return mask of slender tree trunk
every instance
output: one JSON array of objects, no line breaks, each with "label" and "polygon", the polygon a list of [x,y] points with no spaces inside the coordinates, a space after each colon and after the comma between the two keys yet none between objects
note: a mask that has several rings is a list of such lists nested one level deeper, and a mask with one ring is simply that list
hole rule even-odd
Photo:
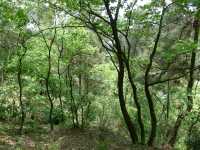
[{"label": "slender tree trunk", "polygon": [[[66,77],[66,85],[67,87],[70,86],[71,82],[70,84],[71,80],[70,82],[71,78],[69,74],[69,65],[68,67]],[[70,109],[72,117],[72,122],[74,129],[76,125],[75,124],[74,120],[74,116],[72,104],[72,98],[71,98],[70,98],[71,102]],[[66,94],[67,93],[69,92],[70,97],[71,97],[71,89],[70,87],[70,92],[67,90]],[[68,82],[69,80],[69,84]]]},{"label": "slender tree trunk", "polygon": [[[67,68],[66,81],[66,85],[67,87],[70,86],[70,93],[69,91],[71,99],[69,100],[71,100],[70,109],[72,117],[72,122],[74,129],[76,125],[75,126],[74,115],[73,111],[72,100],[73,96],[71,90],[72,90],[71,86],[71,82],[72,78],[71,79],[69,68],[70,70],[70,68],[69,64]],[[69,80],[69,84],[68,82]],[[67,92],[68,94],[68,91]]]},{"label": "slender tree trunk", "polygon": [[138,98],[137,92],[137,88],[132,78],[132,76],[129,63],[126,61],[125,62],[128,74],[128,78],[131,85],[132,90],[133,94],[133,98],[137,109],[137,117],[140,128],[141,139],[141,143],[144,144],[145,144],[145,134],[143,120],[142,122],[141,108]]},{"label": "slender tree trunk", "polygon": [[51,73],[51,53],[52,47],[54,43],[56,36],[57,32],[57,28],[54,28],[54,33],[53,37],[50,41],[50,44],[48,44],[48,42],[44,34],[43,35],[43,31],[40,28],[39,23],[38,25],[37,21],[33,20],[36,24],[40,31],[38,32],[40,32],[45,43],[46,47],[48,50],[48,68],[47,75],[45,79],[46,82],[45,83],[47,94],[48,99],[49,101],[50,109],[49,114],[50,130],[52,131],[54,127],[53,118],[52,119],[53,115],[53,107],[54,109],[53,98],[51,96],[49,86],[49,81]]},{"label": "slender tree trunk", "polygon": [[20,135],[22,132],[25,118],[25,114],[24,107],[22,99],[22,89],[23,91],[22,82],[21,76],[22,70],[22,62],[20,61],[22,61],[20,57],[18,69],[18,75],[17,73],[18,78],[19,92],[19,99],[20,105],[21,115],[21,119],[19,131]]},{"label": "slender tree trunk", "polygon": [[71,107],[70,105],[71,110],[73,123],[74,127],[75,128],[79,127],[78,113],[78,109],[76,105],[73,93],[73,79],[71,74],[70,73],[70,66],[68,66],[68,74],[69,82],[70,90],[71,104],[70,103]]},{"label": "slender tree trunk", "polygon": [[[192,109],[193,105],[193,98],[192,94],[194,82],[194,72],[196,57],[196,49],[193,49],[191,57],[190,70],[189,75],[189,79],[187,89],[187,96],[188,102],[186,111],[183,112],[178,116],[174,126],[171,133],[171,137],[168,143],[173,147],[176,141],[178,133],[180,127],[182,122],[184,119]],[[199,33],[200,23],[198,18],[196,18],[193,23],[194,33],[194,42],[197,46],[199,38]]]},{"label": "slender tree trunk", "polygon": [[117,55],[119,68],[118,73],[118,93],[120,105],[123,116],[125,120],[125,122],[127,126],[133,143],[134,144],[138,142],[138,137],[135,126],[132,122],[127,110],[125,102],[123,88],[124,80],[124,76],[125,68],[123,58],[123,53],[121,49],[121,46],[120,41],[118,36],[116,22],[113,22],[112,25],[112,29],[115,42],[117,51]]},{"label": "slender tree trunk", "polygon": [[[125,103],[123,90],[124,74],[124,66],[123,62],[121,62],[119,61],[119,65],[118,80],[118,93],[120,105],[121,110],[126,124],[130,134],[133,144],[137,143],[138,141],[138,137],[136,131],[136,129],[132,122],[130,117],[126,108],[126,104]],[[121,59],[119,55],[118,58],[119,56],[118,60],[119,60]]]},{"label": "slender tree trunk", "polygon": [[[81,128],[85,127],[84,126],[84,103],[83,105],[84,101],[83,103],[82,89],[82,76],[80,73],[78,79],[79,77],[79,96],[81,104],[80,108],[81,106]],[[81,58],[80,57],[80,59],[81,59]]]},{"label": "slender tree trunk", "polygon": [[53,39],[51,40],[50,45],[48,45],[44,35],[43,33],[42,35],[48,49],[48,69],[46,79],[46,89],[49,102],[50,106],[49,116],[50,128],[51,132],[54,128],[53,117],[53,108],[54,110],[53,98],[51,96],[49,86],[49,81],[51,73],[51,52],[52,48],[56,35],[56,29],[55,27]]},{"label": "slender tree trunk", "polygon": [[46,84],[46,88],[48,99],[50,104],[49,119],[51,132],[53,130],[54,126],[53,121],[53,117],[52,119],[53,115],[53,109],[54,105],[53,104],[53,100],[50,93],[49,84],[49,80],[51,72],[51,49],[49,49],[48,56],[48,70],[46,79],[46,83],[45,86]]},{"label": "slender tree trunk", "polygon": [[167,99],[167,105],[166,109],[167,113],[166,111],[166,116],[167,122],[169,118],[170,104],[170,81],[168,81],[168,85],[167,86],[168,90]]},{"label": "slender tree trunk", "polygon": [[12,108],[12,118],[16,117],[15,116],[16,110],[15,109],[16,105],[15,107],[15,101],[13,97]]},{"label": "slender tree trunk", "polygon": [[[24,57],[25,57],[27,50],[26,46],[24,44],[26,43],[22,43],[23,51],[24,49],[23,54],[19,55],[18,67],[18,71],[17,76],[19,88],[19,101],[21,113],[21,120],[20,124],[19,133],[22,134],[24,124],[25,118],[25,113],[24,106],[22,98],[23,94],[23,89],[22,80],[21,75],[22,77],[22,62]],[[23,40],[22,42],[24,42]]]},{"label": "slender tree trunk", "polygon": [[2,63],[1,78],[1,84],[5,83],[4,82],[4,63]]},{"label": "slender tree trunk", "polygon": [[58,94],[60,106],[61,112],[61,120],[63,123],[64,119],[64,113],[63,108],[62,95],[61,97],[62,91],[62,84],[61,79],[60,66],[61,53],[59,54],[58,63],[58,70],[59,84],[59,96]]},{"label": "slender tree trunk", "polygon": [[[136,84],[135,84],[132,76],[133,76],[131,72],[130,65],[130,58],[131,46],[130,42],[128,38],[128,34],[125,34],[124,36],[126,40],[128,52],[128,56],[127,57],[124,53],[124,60],[128,74],[128,78],[131,86],[133,95],[133,99],[137,109],[137,117],[140,128],[141,144],[145,144],[145,134],[144,125],[142,119],[141,107],[139,102],[137,89]],[[135,48],[136,50],[136,47]]]},{"label": "slender tree trunk", "polygon": [[151,54],[150,53],[149,64],[147,66],[145,73],[145,83],[144,85],[146,97],[147,98],[150,112],[151,120],[151,131],[150,136],[148,141],[148,145],[151,146],[153,146],[156,136],[157,126],[157,119],[156,115],[153,101],[152,96],[150,91],[149,82],[149,75],[153,62],[154,57],[156,53],[157,49],[161,34],[162,29],[163,19],[165,11],[165,8],[163,8],[159,24],[159,27],[157,35],[155,41],[153,50]]},{"label": "slender tree trunk", "polygon": [[149,110],[150,108],[151,123],[151,131],[150,136],[148,141],[148,145],[151,146],[153,145],[156,135],[157,125],[157,120],[156,116],[153,102],[152,97],[149,90],[149,85],[148,87],[147,82],[145,82],[145,93],[148,100]]},{"label": "slender tree trunk", "polygon": [[[59,94],[58,94],[60,106],[61,114],[61,120],[63,123],[64,119],[64,112],[63,108],[62,93],[62,86],[61,75],[62,77],[60,70],[61,65],[60,62],[62,58],[62,54],[64,49],[64,39],[62,38],[61,48],[60,49],[58,45],[58,54],[59,52],[58,60],[58,64],[57,69],[59,80]],[[65,32],[63,28],[63,36]]]},{"label": "slender tree trunk", "polygon": [[118,15],[121,3],[121,0],[118,1],[118,4],[115,16],[113,19],[112,13],[110,7],[110,1],[104,0],[103,0],[104,2],[105,7],[110,20],[110,26],[112,30],[113,38],[115,42],[115,47],[117,51],[116,53],[118,61],[118,79],[117,83],[118,89],[118,94],[120,105],[121,110],[126,124],[130,135],[132,140],[132,142],[133,144],[138,143],[138,136],[136,131],[136,127],[135,126],[131,120],[131,119],[128,113],[125,102],[124,95],[123,87],[124,81],[124,76],[125,68],[123,58],[123,54],[120,41],[119,39],[117,27],[117,23]]},{"label": "slender tree trunk", "polygon": [[[88,120],[90,112],[91,101],[89,99],[89,103],[88,101],[84,115],[85,119],[84,124],[86,125],[88,122]],[[88,97],[89,90],[89,86],[88,82],[89,82],[87,78],[86,77],[85,83],[86,81],[85,86],[86,84],[85,90],[86,88],[86,94]]]}]

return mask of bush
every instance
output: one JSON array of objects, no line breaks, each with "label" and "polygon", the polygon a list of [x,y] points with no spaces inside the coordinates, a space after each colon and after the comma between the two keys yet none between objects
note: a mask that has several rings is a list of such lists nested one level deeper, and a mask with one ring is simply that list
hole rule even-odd
[{"label": "bush", "polygon": [[187,145],[189,149],[195,150],[199,150],[200,148],[200,130],[198,129],[194,129],[191,134],[187,137],[186,141],[186,145]]}]

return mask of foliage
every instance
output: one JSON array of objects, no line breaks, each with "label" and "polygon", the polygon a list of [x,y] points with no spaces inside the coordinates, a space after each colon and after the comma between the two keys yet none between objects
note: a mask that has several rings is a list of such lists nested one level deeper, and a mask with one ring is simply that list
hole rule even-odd
[{"label": "foliage", "polygon": [[[11,0],[0,0],[0,58],[0,122],[10,122],[18,127],[24,126],[24,134],[38,131],[41,126],[47,126],[51,121],[51,114],[54,127],[62,126],[64,128],[80,128],[85,131],[95,127],[103,131],[107,129],[120,134],[124,137],[130,137],[134,144],[144,144],[157,147],[173,146],[178,149],[187,147],[191,149],[199,149],[199,110],[200,106],[199,101],[199,35],[200,21],[199,0],[174,0],[170,1],[153,0],[140,6],[140,2],[113,0],[69,0],[39,1],[23,0],[19,1]],[[109,149],[107,141],[97,141],[97,149]],[[53,143],[48,148],[52,149],[59,149],[60,143]],[[22,141],[18,140],[18,144],[20,148]],[[195,126],[191,131],[191,125]]]}]

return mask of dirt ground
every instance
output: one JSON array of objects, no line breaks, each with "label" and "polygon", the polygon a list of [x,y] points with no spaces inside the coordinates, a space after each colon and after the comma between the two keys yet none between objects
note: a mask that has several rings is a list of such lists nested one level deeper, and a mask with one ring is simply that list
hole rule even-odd
[{"label": "dirt ground", "polygon": [[127,139],[118,134],[111,131],[107,130],[102,131],[97,128],[89,129],[66,129],[57,126],[53,132],[49,132],[48,125],[41,126],[34,130],[25,126],[24,130],[24,134],[20,135],[16,134],[15,127],[13,124],[0,122],[0,150],[137,150],[144,149],[144,147],[133,147]]}]

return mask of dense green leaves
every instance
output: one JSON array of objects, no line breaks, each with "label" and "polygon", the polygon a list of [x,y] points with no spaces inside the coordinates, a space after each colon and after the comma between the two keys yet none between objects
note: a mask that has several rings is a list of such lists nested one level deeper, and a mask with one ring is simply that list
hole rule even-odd
[{"label": "dense green leaves", "polygon": [[[156,131],[151,144],[162,149],[170,145],[175,146],[168,141],[175,139],[177,149],[195,148],[199,146],[199,110],[200,106],[199,99],[199,38],[199,0],[177,0],[171,1],[153,0],[143,5],[139,0],[133,8],[134,1],[123,1],[117,6],[117,0],[108,1],[98,0],[71,0],[37,1],[24,0],[20,1],[10,1],[0,0],[0,55],[1,59],[0,70],[0,121],[9,121],[14,124],[20,125],[21,113],[25,113],[24,132],[29,126],[32,130],[42,126],[46,127],[51,120],[56,127],[69,128],[84,128],[85,130],[98,127],[102,130],[108,129],[120,134],[124,137],[131,138],[138,136],[137,144],[143,143],[147,144],[152,131]],[[152,127],[152,108],[154,111],[156,123]],[[134,137],[129,136],[131,129],[135,131]],[[163,6],[166,13],[161,13]],[[152,101],[148,104],[149,96]],[[144,129],[142,138],[142,124]],[[193,106],[190,111],[189,105]],[[52,118],[49,118],[51,112]]]},{"label": "dense green leaves", "polygon": [[164,59],[168,59],[166,60],[170,61],[174,60],[177,56],[184,55],[190,53],[195,49],[197,48],[197,45],[193,43],[195,42],[189,41],[183,41],[179,40],[174,46],[174,48],[167,50],[163,51],[163,55]]}]

